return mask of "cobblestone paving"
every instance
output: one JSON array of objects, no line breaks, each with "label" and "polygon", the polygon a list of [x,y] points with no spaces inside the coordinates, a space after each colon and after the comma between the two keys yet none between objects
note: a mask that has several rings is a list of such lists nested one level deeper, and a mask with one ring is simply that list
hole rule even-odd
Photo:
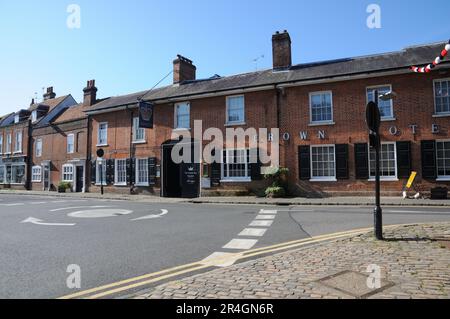
[{"label": "cobblestone paving", "polygon": [[[198,275],[159,286],[150,291],[135,297],[156,299],[167,298],[193,299],[224,298],[236,299],[240,298],[259,299],[272,298],[295,299],[304,298],[308,299],[365,298],[439,298],[450,299],[450,222],[424,225],[401,226],[384,230],[386,241],[380,242],[374,240],[371,233],[325,243],[317,246],[290,251]],[[343,290],[336,289],[324,284],[322,279],[347,271],[354,272],[368,276],[367,267],[373,263],[381,267],[382,285],[392,284],[384,289],[373,290],[371,294],[362,296],[349,293],[352,283]],[[361,289],[367,289],[367,285],[364,281],[366,287],[357,287]]]}]

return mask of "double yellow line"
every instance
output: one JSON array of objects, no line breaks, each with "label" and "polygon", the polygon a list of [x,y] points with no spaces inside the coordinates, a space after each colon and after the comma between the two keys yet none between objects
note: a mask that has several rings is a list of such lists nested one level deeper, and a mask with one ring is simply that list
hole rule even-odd
[{"label": "double yellow line", "polygon": [[120,294],[138,288],[179,276],[188,274],[220,264],[232,259],[235,261],[277,252],[285,250],[292,249],[307,245],[356,235],[369,232],[373,228],[360,229],[319,236],[310,238],[292,241],[257,249],[249,250],[245,252],[221,257],[205,261],[200,261],[171,268],[116,282],[75,293],[63,296],[57,299],[73,299],[77,298],[90,299],[97,299]]}]

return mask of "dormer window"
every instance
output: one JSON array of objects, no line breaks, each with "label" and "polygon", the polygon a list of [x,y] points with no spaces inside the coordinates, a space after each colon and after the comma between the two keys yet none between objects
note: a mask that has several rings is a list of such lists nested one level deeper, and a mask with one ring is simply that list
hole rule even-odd
[{"label": "dormer window", "polygon": [[32,110],[31,119],[33,123],[37,121],[37,110],[34,110],[33,112]]},{"label": "dormer window", "polygon": [[18,115],[17,113],[14,117],[14,122],[15,124],[19,123],[20,119],[19,113]]}]

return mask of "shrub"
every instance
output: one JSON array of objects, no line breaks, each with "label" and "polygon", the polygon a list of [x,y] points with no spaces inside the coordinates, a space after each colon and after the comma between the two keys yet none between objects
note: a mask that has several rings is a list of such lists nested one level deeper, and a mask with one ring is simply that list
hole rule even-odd
[{"label": "shrub", "polygon": [[265,191],[265,193],[266,197],[273,198],[279,198],[284,197],[286,196],[286,192],[284,188],[283,187],[275,186],[269,186]]}]

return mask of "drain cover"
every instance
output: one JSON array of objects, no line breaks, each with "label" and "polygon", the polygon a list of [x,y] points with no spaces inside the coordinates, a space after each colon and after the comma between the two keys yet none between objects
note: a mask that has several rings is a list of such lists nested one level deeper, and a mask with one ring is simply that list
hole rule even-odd
[{"label": "drain cover", "polygon": [[378,293],[384,290],[393,286],[394,284],[382,279],[381,280],[381,287],[378,289],[372,289],[368,287],[367,283],[368,275],[352,271],[344,271],[334,275],[326,277],[317,281],[323,285],[336,290],[343,293],[360,299],[364,299],[370,296]]}]

